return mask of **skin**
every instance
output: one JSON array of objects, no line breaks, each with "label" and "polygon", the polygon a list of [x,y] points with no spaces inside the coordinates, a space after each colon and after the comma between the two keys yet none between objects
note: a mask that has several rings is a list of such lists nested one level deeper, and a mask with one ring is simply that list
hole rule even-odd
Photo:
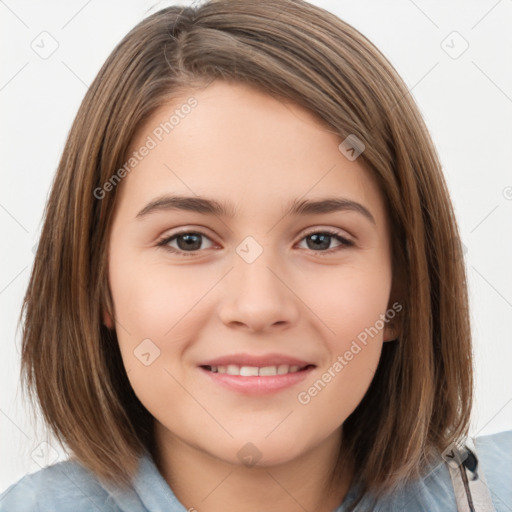
[{"label": "skin", "polygon": [[[395,338],[388,322],[308,404],[300,404],[296,395],[307,389],[348,349],[361,331],[373,325],[392,304],[391,250],[389,224],[381,192],[360,158],[350,162],[337,148],[342,139],[325,128],[311,113],[293,104],[280,101],[245,85],[215,81],[202,91],[195,91],[157,110],[132,140],[132,150],[140,149],[154,129],[193,94],[199,104],[121,181],[109,243],[109,280],[114,304],[115,324],[123,361],[135,393],[154,418],[158,453],[153,455],[160,471],[184,507],[204,511],[332,511],[344,498],[351,483],[353,464],[347,459],[335,493],[326,493],[325,482],[339,449],[343,422],[361,401],[373,378],[384,342]],[[275,352],[292,355],[318,365],[304,382],[266,396],[245,396],[212,383],[197,366],[207,359],[237,352],[260,354]],[[151,200],[165,193],[207,197],[231,203],[236,210],[234,218],[177,210],[157,211],[140,218],[135,217]],[[359,213],[348,211],[288,217],[284,208],[292,199],[317,199],[334,196],[348,198],[365,206],[373,214],[375,224]],[[191,257],[176,238],[167,244],[183,254],[171,253],[156,243],[180,230],[204,233]],[[264,251],[250,264],[235,251],[247,236],[253,237]],[[148,337],[161,352],[149,365],[142,364],[133,351]],[[324,232],[328,228],[355,243],[344,247],[332,236],[318,250],[307,235]],[[251,467],[244,465],[236,453],[250,441],[262,457]],[[113,326],[112,318],[105,312],[104,323]]]}]

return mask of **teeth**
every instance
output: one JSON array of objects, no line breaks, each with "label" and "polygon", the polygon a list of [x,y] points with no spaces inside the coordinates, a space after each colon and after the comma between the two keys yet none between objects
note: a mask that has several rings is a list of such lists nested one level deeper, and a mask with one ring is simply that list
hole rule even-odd
[{"label": "teeth", "polygon": [[297,372],[301,368],[297,365],[285,365],[259,367],[243,366],[241,367],[237,365],[217,366],[213,366],[209,367],[210,371],[217,373],[242,376],[271,376]]},{"label": "teeth", "polygon": [[225,373],[232,375],[240,375],[239,368],[237,365],[228,365],[227,368],[227,372]]},{"label": "teeth", "polygon": [[277,367],[275,366],[270,366],[266,367],[263,367],[259,368],[259,370],[258,374],[261,376],[273,376],[277,374]]},{"label": "teeth", "polygon": [[289,365],[279,365],[277,368],[277,374],[284,374],[288,373],[289,369]]}]

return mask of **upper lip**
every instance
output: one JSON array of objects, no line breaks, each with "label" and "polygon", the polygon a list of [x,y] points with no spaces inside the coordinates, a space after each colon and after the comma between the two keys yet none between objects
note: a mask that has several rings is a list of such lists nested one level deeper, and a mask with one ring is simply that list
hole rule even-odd
[{"label": "upper lip", "polygon": [[233,365],[244,366],[261,367],[285,365],[293,366],[294,365],[301,367],[315,364],[313,363],[290,356],[271,353],[263,355],[253,355],[240,353],[238,354],[234,354],[222,356],[202,362],[199,366],[222,366]]}]

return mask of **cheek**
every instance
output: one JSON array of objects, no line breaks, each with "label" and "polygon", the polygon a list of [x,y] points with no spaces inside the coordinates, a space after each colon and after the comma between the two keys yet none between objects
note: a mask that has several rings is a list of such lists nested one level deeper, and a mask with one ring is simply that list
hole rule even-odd
[{"label": "cheek", "polygon": [[193,306],[207,291],[211,284],[207,281],[202,280],[198,274],[181,267],[170,269],[165,263],[150,261],[151,258],[139,256],[121,259],[114,254],[110,263],[110,282],[116,318],[126,331],[130,332],[132,341],[154,337],[160,340],[168,338],[173,331],[180,329],[180,319],[189,313],[193,315]]},{"label": "cheek", "polygon": [[383,334],[391,284],[391,274],[386,266],[376,265],[373,269],[352,267],[345,267],[337,273],[316,281],[309,294],[313,310],[327,328],[322,328],[329,356],[315,376],[303,385],[297,397],[297,402],[309,410],[309,414],[316,415],[328,427],[334,428],[348,417],[358,405],[370,385],[379,362],[383,341]]},{"label": "cheek", "polygon": [[380,316],[385,314],[388,304],[391,285],[391,274],[389,268],[382,264],[372,266],[366,265],[348,265],[341,267],[335,272],[316,273],[314,281],[315,286],[308,285],[307,289],[308,305],[325,327],[325,339],[329,346],[330,352],[337,355],[349,349],[352,341],[357,338],[364,342],[366,333],[367,339],[382,339],[383,323]]},{"label": "cheek", "polygon": [[113,252],[110,264],[110,283],[117,324],[116,330],[121,356],[131,384],[137,396],[153,415],[158,411],[167,410],[170,397],[179,395],[182,391],[179,385],[172,379],[171,374],[180,382],[184,382],[184,373],[180,365],[183,355],[194,339],[194,335],[201,327],[204,314],[201,300],[212,286],[212,275],[197,271],[194,267],[178,266],[171,267],[160,257],[160,261],[156,261],[153,255],[135,255],[122,258],[116,257],[123,251]]},{"label": "cheek", "polygon": [[169,409],[169,405],[180,392],[180,388],[173,379],[172,374],[181,382],[183,377],[176,370],[176,363],[189,342],[185,332],[190,333],[195,311],[192,307],[198,300],[197,284],[190,281],[191,275],[176,268],[172,270],[139,255],[122,258],[117,258],[119,253],[113,253],[110,263],[110,284],[117,324],[116,331],[122,359],[132,388],[139,399],[154,417]]}]

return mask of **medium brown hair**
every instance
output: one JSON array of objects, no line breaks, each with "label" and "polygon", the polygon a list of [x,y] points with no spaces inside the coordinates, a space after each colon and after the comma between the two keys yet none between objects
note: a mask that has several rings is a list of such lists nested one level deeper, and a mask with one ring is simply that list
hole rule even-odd
[{"label": "medium brown hair", "polygon": [[214,0],[197,7],[169,7],[152,14],[131,30],[112,52],[88,90],[72,125],[45,209],[44,224],[20,318],[25,314],[22,341],[22,375],[30,399],[40,405],[45,422],[76,459],[102,479],[129,486],[142,449],[155,450],[152,417],[133,393],[122,362],[115,331],[102,324],[104,309],[115,319],[108,282],[107,247],[117,187],[98,200],[94,194],[124,163],[135,133],[156,109],[184,92],[207,86],[214,79],[243,83],[306,108],[344,140],[351,133],[366,144],[360,158],[378,182],[392,226],[393,262],[393,287],[402,305],[398,339],[384,344],[378,369],[364,398],[343,424],[343,448],[354,462],[355,478],[363,483],[362,491],[383,492],[420,475],[431,452],[459,442],[468,432],[473,393],[472,353],[465,269],[456,221],[436,150],[407,87],[386,58],[366,37],[331,13],[300,0]]}]

